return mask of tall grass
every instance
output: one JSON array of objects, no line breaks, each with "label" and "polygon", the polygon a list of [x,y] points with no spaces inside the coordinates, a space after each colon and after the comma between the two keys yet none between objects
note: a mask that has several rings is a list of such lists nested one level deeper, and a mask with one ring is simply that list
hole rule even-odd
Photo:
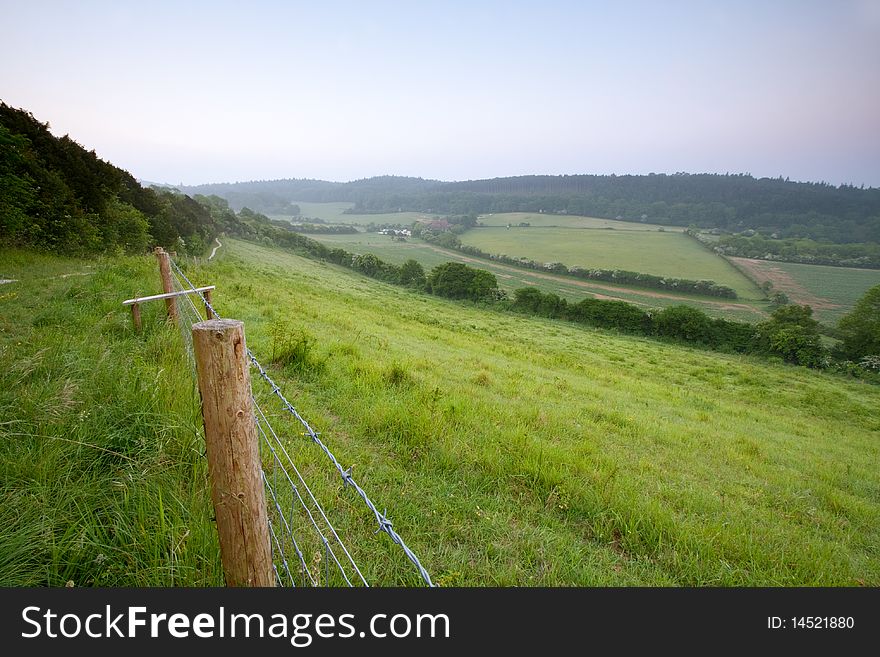
[{"label": "tall grass", "polygon": [[[811,371],[495,312],[412,293],[284,252],[229,239],[212,263],[183,265],[196,284],[216,284],[215,304],[222,315],[245,320],[247,344],[272,368],[272,377],[381,508],[440,585],[880,585],[880,419],[880,389]],[[178,332],[161,321],[162,305],[144,307],[145,332],[135,336],[120,300],[158,287],[154,261],[145,257],[86,263],[50,259],[21,262],[19,254],[2,253],[0,277],[22,279],[17,290],[0,288],[0,414],[3,521],[0,531],[0,570],[6,584],[212,584],[221,582],[200,440],[197,402]],[[420,580],[400,549],[376,531],[375,521],[265,387],[253,381],[258,398],[371,584],[417,585]],[[43,274],[94,266],[92,276],[38,280]]]},{"label": "tall grass", "polygon": [[145,332],[136,336],[120,303],[126,297],[154,290],[159,285],[154,266],[146,257],[87,262],[8,252],[0,253],[0,272],[20,281],[0,287],[0,530],[0,584],[7,586],[62,585],[114,586],[203,585],[222,583],[215,532],[211,519],[197,401],[190,372],[183,363],[179,332],[163,323],[160,305],[144,306]]}]

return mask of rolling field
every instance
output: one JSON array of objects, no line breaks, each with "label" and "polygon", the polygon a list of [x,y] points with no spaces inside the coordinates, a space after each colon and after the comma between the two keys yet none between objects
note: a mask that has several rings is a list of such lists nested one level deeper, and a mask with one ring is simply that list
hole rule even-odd
[{"label": "rolling field", "polygon": [[812,305],[816,319],[833,325],[853,307],[868,289],[880,283],[880,270],[861,269],[790,263],[742,258],[729,259],[750,273],[760,283],[769,279],[773,284],[773,290],[781,291],[787,294],[793,303]]},{"label": "rolling field", "polygon": [[680,233],[560,229],[562,228],[483,228],[468,231],[461,236],[462,242],[479,248],[487,253],[529,258],[541,262],[560,262],[570,267],[575,266],[606,269],[620,269],[664,276],[692,279],[707,279],[734,289],[742,300],[757,300],[763,298],[761,291],[739,271],[721,258],[711,253],[687,236]]},{"label": "rolling field", "polygon": [[500,213],[494,214],[480,215],[479,221],[486,226],[504,227],[508,224],[516,226],[520,223],[528,223],[533,227],[551,227],[626,230],[648,232],[658,232],[662,227],[665,232],[684,232],[685,228],[676,226],[662,226],[657,224],[621,221],[591,217],[572,215],[558,215],[542,213]]},{"label": "rolling field", "polygon": [[338,223],[354,225],[366,225],[370,223],[382,224],[386,223],[408,225],[419,220],[430,220],[433,216],[422,213],[408,212],[358,215],[344,214],[345,210],[355,205],[347,202],[317,203],[294,201],[301,209],[301,217],[292,217],[288,215],[271,215],[273,219],[298,220],[302,218],[318,218],[323,220],[327,223]]},{"label": "rolling field", "polygon": [[[244,320],[248,344],[258,355],[267,354],[278,331],[310,336],[310,350],[298,367],[272,368],[272,375],[345,466],[353,464],[355,474],[439,584],[448,586],[675,585],[880,585],[880,418],[880,388],[801,369],[492,311],[417,294],[279,250],[228,239],[213,261],[184,267],[196,284],[216,284],[215,305],[224,316]],[[0,386],[3,516],[0,538],[3,583],[167,583],[196,585],[217,582],[217,557],[198,436],[198,407],[178,332],[161,321],[161,303],[145,309],[145,333],[136,336],[120,300],[157,287],[155,260],[147,256],[82,263],[0,253],[0,277],[20,279],[0,290]],[[272,416],[371,584],[415,585],[419,579],[387,536],[376,534],[373,519],[326,465],[326,457],[278,412]],[[89,276],[58,278],[57,272],[90,272]]]},{"label": "rolling field", "polygon": [[801,369],[712,354],[548,322],[502,315],[417,295],[277,251],[236,242],[224,259],[198,276],[218,281],[236,281],[223,299],[229,313],[246,321],[254,350],[266,352],[269,326],[281,320],[314,336],[321,367],[288,380],[298,401],[347,463],[353,461],[375,495],[386,501],[396,526],[442,584],[560,585],[565,584],[874,584],[880,583],[880,475],[875,467],[880,451],[879,389]]},{"label": "rolling field", "polygon": [[404,242],[396,242],[387,236],[370,233],[362,233],[355,235],[309,235],[309,237],[335,248],[340,248],[353,253],[372,253],[384,260],[399,265],[411,258],[421,263],[426,272],[438,265],[448,261],[460,262],[492,272],[496,277],[500,288],[510,293],[519,288],[533,286],[547,292],[552,292],[572,301],[579,301],[586,297],[621,300],[647,308],[662,308],[673,305],[686,304],[700,308],[712,316],[751,322],[761,321],[769,315],[766,304],[745,300],[722,300],[690,295],[677,295],[664,291],[624,287],[605,282],[584,280],[520,268],[466,255],[455,250],[446,249],[412,238]]}]

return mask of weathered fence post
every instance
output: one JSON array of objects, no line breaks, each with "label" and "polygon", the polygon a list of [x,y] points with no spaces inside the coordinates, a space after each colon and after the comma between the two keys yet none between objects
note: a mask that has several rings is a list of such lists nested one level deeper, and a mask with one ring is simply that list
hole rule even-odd
[{"label": "weathered fence post", "polygon": [[[172,281],[169,259],[169,254],[165,252],[162,247],[156,247],[154,252],[158,260],[163,289],[164,293],[171,293],[174,291]],[[173,320],[176,325],[178,322],[178,316],[177,312],[176,299],[169,297],[166,301],[166,306],[168,317]]]},{"label": "weathered fence post", "polygon": [[212,319],[216,319],[216,317],[212,311],[212,306],[213,304],[212,299],[211,290],[206,290],[203,294],[205,303],[205,307],[206,319],[210,320]]},{"label": "weathered fence post", "polygon": [[137,332],[140,332],[142,328],[142,322],[139,304],[134,302],[131,306],[131,311],[133,322],[134,327]]},{"label": "weathered fence post", "polygon": [[252,403],[249,370],[243,325],[241,321],[213,319],[193,324],[192,333],[204,423],[209,473],[225,578],[228,586],[274,586],[275,582],[258,440]]}]

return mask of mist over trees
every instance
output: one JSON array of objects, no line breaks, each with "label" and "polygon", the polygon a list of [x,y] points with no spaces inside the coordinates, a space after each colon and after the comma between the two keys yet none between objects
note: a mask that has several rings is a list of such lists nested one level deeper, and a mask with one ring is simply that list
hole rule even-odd
[{"label": "mist over trees", "polygon": [[[680,174],[524,176],[459,182],[446,182],[395,176],[384,176],[344,183],[309,180],[256,181],[180,188],[187,193],[214,194],[230,199],[246,194],[264,198],[268,208],[280,198],[290,202],[352,202],[352,213],[382,213],[409,211],[451,215],[468,215],[511,212],[562,213],[684,226],[694,225],[736,232],[752,229],[781,238],[806,238],[847,244],[880,241],[880,189],[847,185],[835,186],[822,182],[794,182],[781,178],[755,178],[746,174]],[[249,204],[252,208],[262,212],[260,204]]]}]

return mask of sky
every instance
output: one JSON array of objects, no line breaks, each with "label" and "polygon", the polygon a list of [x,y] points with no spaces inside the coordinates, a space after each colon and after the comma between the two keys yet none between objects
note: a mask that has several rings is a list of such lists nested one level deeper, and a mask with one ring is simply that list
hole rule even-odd
[{"label": "sky", "polygon": [[353,2],[320,1],[176,2],[0,0],[0,101],[17,106],[142,180],[178,184],[300,178],[344,181],[378,175],[405,175],[444,180],[461,180],[530,174],[725,172],[880,187],[880,0],[583,1]]}]

